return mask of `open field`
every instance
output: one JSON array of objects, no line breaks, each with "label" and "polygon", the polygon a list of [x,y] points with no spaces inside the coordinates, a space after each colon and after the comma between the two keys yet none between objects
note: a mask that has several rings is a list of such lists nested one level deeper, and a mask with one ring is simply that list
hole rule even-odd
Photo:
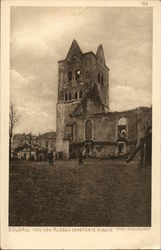
[{"label": "open field", "polygon": [[10,179],[9,214],[9,225],[12,226],[150,226],[151,222],[151,179],[150,168],[139,170],[134,161],[128,165],[122,160],[85,160],[83,168],[79,168],[77,160],[72,160],[62,161],[55,161],[54,166],[49,166],[47,162],[41,162],[19,161],[11,162],[10,171]]}]

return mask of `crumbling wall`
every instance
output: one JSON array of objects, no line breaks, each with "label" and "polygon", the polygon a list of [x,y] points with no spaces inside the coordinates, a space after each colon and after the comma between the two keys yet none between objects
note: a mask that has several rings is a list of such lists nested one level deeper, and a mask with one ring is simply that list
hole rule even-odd
[{"label": "crumbling wall", "polygon": [[152,127],[152,108],[149,109],[139,110],[138,109],[137,116],[137,142],[139,145],[140,140],[144,135],[146,130],[150,127]]},{"label": "crumbling wall", "polygon": [[75,117],[76,121],[76,129],[75,138],[77,143],[82,143],[85,139],[85,121],[91,119],[93,123],[93,142],[95,146],[92,150],[92,154],[98,157],[103,157],[112,156],[116,155],[118,151],[117,149],[118,143],[117,145],[118,139],[118,122],[120,118],[125,118],[127,123],[126,122],[127,136],[125,141],[126,149],[126,154],[134,151],[136,147],[138,138],[145,133],[146,128],[145,124],[149,124],[150,127],[152,116],[151,118],[151,113],[150,109],[137,109],[121,112],[113,112],[97,114],[92,114],[81,116]]},{"label": "crumbling wall", "polygon": [[94,123],[94,137],[95,141],[101,141],[112,142],[116,141],[116,135],[115,131],[116,127],[116,120],[115,116],[111,117],[105,116],[99,117],[93,117]]}]

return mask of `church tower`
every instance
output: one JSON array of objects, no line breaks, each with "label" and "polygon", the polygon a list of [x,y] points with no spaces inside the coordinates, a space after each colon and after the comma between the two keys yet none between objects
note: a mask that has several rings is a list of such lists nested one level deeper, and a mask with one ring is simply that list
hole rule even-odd
[{"label": "church tower", "polygon": [[58,92],[57,109],[56,128],[57,132],[56,147],[56,152],[62,152],[68,159],[69,155],[69,142],[71,139],[71,133],[66,133],[66,131],[70,125],[71,121],[70,119],[70,115],[73,111],[92,89],[95,85],[97,86],[102,103],[106,107],[106,111],[110,110],[109,109],[109,69],[106,65],[103,49],[103,45],[99,45],[96,54],[91,51],[89,52],[83,53],[78,44],[76,40],[73,40],[69,50],[65,59],[58,62],[59,66],[58,73]]}]

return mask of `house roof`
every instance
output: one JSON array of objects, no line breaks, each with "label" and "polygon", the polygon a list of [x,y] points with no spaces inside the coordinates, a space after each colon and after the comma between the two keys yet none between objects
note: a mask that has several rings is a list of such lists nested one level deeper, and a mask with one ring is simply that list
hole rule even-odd
[{"label": "house roof", "polygon": [[56,132],[52,131],[51,132],[47,132],[43,134],[41,134],[37,137],[39,138],[44,139],[55,139],[56,137]]}]

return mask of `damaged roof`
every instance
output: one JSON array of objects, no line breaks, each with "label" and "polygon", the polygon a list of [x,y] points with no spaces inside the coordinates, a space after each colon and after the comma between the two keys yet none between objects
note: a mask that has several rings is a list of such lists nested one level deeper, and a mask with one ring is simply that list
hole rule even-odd
[{"label": "damaged roof", "polygon": [[100,93],[99,88],[97,84],[94,84],[94,85],[88,93],[84,96],[80,102],[73,111],[70,115],[71,116],[75,116],[80,107],[85,103],[87,99],[91,99],[95,100],[97,98],[100,103],[101,106],[102,104],[103,112],[105,112],[105,108],[109,108],[107,106],[103,104],[102,96],[101,95],[101,91]]}]

